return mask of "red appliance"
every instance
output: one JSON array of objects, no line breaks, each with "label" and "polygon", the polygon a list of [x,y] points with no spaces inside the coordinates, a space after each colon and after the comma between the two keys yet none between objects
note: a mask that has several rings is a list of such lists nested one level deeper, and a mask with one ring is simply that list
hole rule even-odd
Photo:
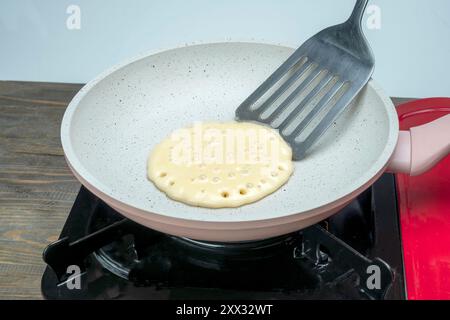
[{"label": "red appliance", "polygon": [[[450,299],[450,155],[428,173],[415,177],[411,177],[401,174],[397,175],[398,204],[399,208],[407,291],[408,299],[413,300],[433,300]],[[398,107],[401,130],[405,130],[437,119],[450,113],[450,98],[433,98],[409,102]],[[448,136],[450,142],[450,132],[447,132]]]}]

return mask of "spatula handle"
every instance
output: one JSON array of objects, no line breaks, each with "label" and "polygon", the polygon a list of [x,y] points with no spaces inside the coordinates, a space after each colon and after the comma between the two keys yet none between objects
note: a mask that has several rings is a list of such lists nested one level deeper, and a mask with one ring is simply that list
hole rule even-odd
[{"label": "spatula handle", "polygon": [[369,0],[357,0],[355,6],[351,15],[347,22],[355,27],[361,28],[361,24],[364,13]]}]

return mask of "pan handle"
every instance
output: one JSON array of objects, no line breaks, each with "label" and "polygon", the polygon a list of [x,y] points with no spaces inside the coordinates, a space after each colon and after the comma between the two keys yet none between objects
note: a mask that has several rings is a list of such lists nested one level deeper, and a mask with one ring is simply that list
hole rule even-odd
[{"label": "pan handle", "polygon": [[395,173],[404,173],[413,176],[421,175],[431,169],[450,153],[450,114],[439,119],[424,125],[412,128],[408,131],[401,131],[399,137],[398,143],[390,162],[387,171]]}]

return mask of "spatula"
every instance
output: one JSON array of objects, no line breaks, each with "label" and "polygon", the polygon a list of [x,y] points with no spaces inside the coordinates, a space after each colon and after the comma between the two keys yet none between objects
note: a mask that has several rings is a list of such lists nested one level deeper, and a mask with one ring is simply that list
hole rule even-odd
[{"label": "spatula", "polygon": [[252,94],[239,106],[236,112],[237,121],[254,121],[263,123],[279,130],[280,134],[292,147],[294,160],[301,160],[310,148],[336,120],[339,116],[365,86],[372,76],[375,62],[373,54],[362,31],[361,23],[368,0],[358,0],[349,19],[344,23],[325,29],[308,40],[298,49]]}]

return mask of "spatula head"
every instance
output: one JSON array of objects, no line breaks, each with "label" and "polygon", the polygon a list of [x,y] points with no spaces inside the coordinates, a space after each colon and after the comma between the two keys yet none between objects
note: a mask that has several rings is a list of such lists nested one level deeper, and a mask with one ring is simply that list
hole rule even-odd
[{"label": "spatula head", "polygon": [[333,123],[364,87],[370,79],[374,70],[375,61],[371,50],[362,32],[360,24],[350,20],[345,23],[323,30],[307,41],[284,63],[250,96],[239,106],[236,112],[237,121],[254,121],[263,123],[279,130],[281,135],[292,147],[294,159],[299,160],[303,158],[308,150]]}]

